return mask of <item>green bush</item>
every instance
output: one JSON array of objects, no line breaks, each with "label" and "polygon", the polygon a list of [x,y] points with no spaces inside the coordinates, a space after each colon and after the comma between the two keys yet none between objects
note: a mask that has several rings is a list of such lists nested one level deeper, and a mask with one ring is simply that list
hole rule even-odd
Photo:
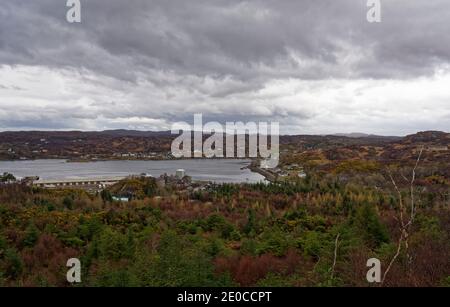
[{"label": "green bush", "polygon": [[205,229],[206,231],[210,231],[214,230],[219,232],[220,236],[225,239],[230,239],[232,234],[236,231],[235,226],[230,223],[222,216],[217,214],[212,214],[207,220],[205,225]]},{"label": "green bush", "polygon": [[126,257],[131,253],[128,249],[128,243],[127,236],[109,227],[105,227],[98,237],[98,254],[101,259],[110,260],[118,260]]},{"label": "green bush", "polygon": [[370,247],[375,248],[379,247],[383,243],[389,243],[389,238],[388,233],[386,228],[380,221],[378,215],[375,211],[373,206],[365,204],[358,208],[354,221],[354,224],[359,232],[363,237],[366,242]]},{"label": "green bush", "polygon": [[33,247],[36,243],[38,239],[39,235],[39,231],[34,224],[35,223],[31,223],[27,228],[25,234],[25,236],[23,241],[23,245],[27,247]]},{"label": "green bush", "polygon": [[17,279],[22,272],[24,267],[23,262],[20,256],[16,250],[11,248],[12,249],[8,249],[5,251],[4,262],[4,266],[3,271],[5,275],[5,277],[13,279]]},{"label": "green bush", "polygon": [[260,244],[258,245],[257,252],[258,254],[271,253],[277,256],[281,256],[285,255],[289,247],[294,245],[290,240],[289,234],[285,233],[277,228],[269,229],[262,234]]},{"label": "green bush", "polygon": [[257,254],[258,246],[258,242],[254,239],[250,238],[246,239],[245,237],[242,241],[240,251],[243,255],[249,255],[256,256]]},{"label": "green bush", "polygon": [[7,243],[6,239],[2,233],[0,233],[0,259],[1,259],[7,247]]},{"label": "green bush", "polygon": [[319,259],[322,253],[323,247],[324,249],[324,236],[322,233],[315,231],[308,231],[297,241],[298,243],[298,247],[304,251],[305,255],[313,257],[317,259]]},{"label": "green bush", "polygon": [[74,201],[72,197],[66,196],[65,198],[64,196],[63,203],[62,201],[64,207],[68,209],[73,209]]}]

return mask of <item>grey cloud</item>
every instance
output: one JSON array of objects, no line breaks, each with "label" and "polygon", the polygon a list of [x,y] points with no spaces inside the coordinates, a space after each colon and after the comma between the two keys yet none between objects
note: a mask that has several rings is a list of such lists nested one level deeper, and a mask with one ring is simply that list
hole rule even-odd
[{"label": "grey cloud", "polygon": [[[241,80],[254,80],[260,85],[264,78],[291,77],[309,79],[319,79],[329,77],[348,77],[348,70],[352,70],[352,77],[407,77],[432,73],[435,66],[450,61],[448,22],[450,15],[450,4],[446,0],[382,1],[383,23],[370,25],[365,19],[367,9],[365,0],[271,1],[214,1],[198,0],[192,1],[170,0],[137,1],[101,0],[82,1],[82,24],[68,24],[65,20],[66,9],[63,1],[51,0],[35,1],[19,0],[8,0],[0,9],[0,64],[15,64],[84,67],[114,77],[133,80],[138,72],[146,73],[149,69],[170,70],[189,75],[221,77],[229,75]],[[342,53],[362,51],[370,55],[353,63],[341,63]],[[291,57],[291,51],[298,55],[306,67],[302,66]]]},{"label": "grey cloud", "polygon": [[[82,24],[68,24],[65,19],[67,9],[64,0],[4,0],[0,6],[0,65],[38,67],[46,71],[69,71],[76,76],[78,88],[73,89],[69,97],[60,95],[58,105],[54,101],[46,116],[36,117],[29,112],[29,102],[25,102],[18,120],[7,119],[12,111],[0,115],[0,126],[70,127],[83,129],[85,122],[131,117],[162,118],[169,120],[189,120],[194,112],[203,112],[209,120],[227,121],[272,119],[300,127],[328,112],[348,116],[362,113],[358,101],[349,101],[346,96],[320,98],[316,101],[307,95],[309,91],[320,95],[321,90],[305,87],[293,94],[265,91],[278,80],[297,80],[320,83],[324,91],[332,89],[331,80],[369,80],[373,79],[402,80],[433,76],[437,69],[450,65],[450,2],[443,0],[382,1],[382,23],[370,25],[366,20],[367,0],[255,0],[251,1],[225,0],[82,0]],[[71,107],[65,99],[73,101],[78,93],[88,100],[84,107]],[[338,101],[340,108],[318,109],[313,104],[324,105],[327,99]],[[8,90],[9,85],[2,85],[0,90]],[[14,84],[15,89],[23,88],[22,84]],[[353,95],[359,98],[359,90],[354,90]],[[378,107],[385,112],[386,105]]]}]

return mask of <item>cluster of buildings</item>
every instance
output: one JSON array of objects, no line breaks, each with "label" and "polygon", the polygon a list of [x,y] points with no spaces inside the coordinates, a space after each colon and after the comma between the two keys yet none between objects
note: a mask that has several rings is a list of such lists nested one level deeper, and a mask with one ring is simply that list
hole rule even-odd
[{"label": "cluster of buildings", "polygon": [[156,159],[154,160],[163,159],[172,159],[173,157],[171,153],[170,152],[164,153],[166,152],[157,152],[139,153],[141,152],[135,153],[130,152],[126,152],[124,153],[114,153],[113,156],[114,158],[125,159]]},{"label": "cluster of buildings", "polygon": [[273,169],[269,170],[276,178],[278,180],[291,177],[306,178],[307,175],[304,170],[300,165],[293,163],[295,164],[286,165],[282,167],[277,167]]},{"label": "cluster of buildings", "polygon": [[44,188],[52,189],[61,188],[81,188],[91,190],[89,189],[96,190],[103,189],[120,181],[127,177],[103,177],[101,178],[90,178],[70,179],[48,180],[36,180],[32,181],[32,185],[37,187]]},{"label": "cluster of buildings", "polygon": [[143,177],[154,178],[158,187],[162,188],[169,187],[180,189],[188,189],[192,184],[192,178],[186,175],[185,169],[179,169],[172,175],[164,174],[156,178],[149,174],[143,173],[139,175],[123,176],[98,177],[71,179],[43,180],[38,177],[26,177],[20,180],[20,182],[40,188],[53,189],[75,188],[93,191],[100,191],[119,182],[120,181],[128,178],[139,177]]},{"label": "cluster of buildings", "polygon": [[[174,174],[163,174],[158,177],[155,177],[150,174],[144,173],[137,175],[124,176],[98,177],[50,180],[42,179],[37,176],[33,176],[16,179],[13,175],[4,176],[0,174],[1,178],[5,177],[5,180],[0,180],[0,184],[14,184],[18,183],[45,189],[82,189],[93,193],[101,191],[125,179],[137,178],[141,178],[145,177],[154,179],[158,188],[163,189],[167,188],[176,190],[180,192],[191,192],[196,191],[205,187],[206,183],[198,182],[193,182],[191,177],[187,175],[185,169],[177,169]],[[113,200],[118,201],[128,201],[123,197],[113,196]]]},{"label": "cluster of buildings", "polygon": [[191,190],[194,185],[197,185],[192,182],[192,178],[186,174],[185,170],[183,169],[178,169],[175,173],[174,175],[163,174],[157,178],[154,179],[156,179],[156,183],[159,188],[165,188],[167,187],[174,188],[180,191],[183,190]]}]

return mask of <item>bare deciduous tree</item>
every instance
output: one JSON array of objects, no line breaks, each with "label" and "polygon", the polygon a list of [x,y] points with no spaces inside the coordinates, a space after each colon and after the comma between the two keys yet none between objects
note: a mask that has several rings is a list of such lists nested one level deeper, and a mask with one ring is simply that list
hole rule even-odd
[{"label": "bare deciduous tree", "polygon": [[414,186],[416,178],[416,171],[421,159],[424,148],[423,145],[420,150],[419,154],[414,167],[412,171],[411,179],[409,180],[402,174],[401,174],[404,179],[408,182],[409,186],[410,200],[409,213],[407,212],[407,208],[405,208],[405,203],[401,191],[389,169],[388,172],[391,182],[398,195],[399,209],[400,236],[397,245],[396,253],[391,260],[382,278],[381,285],[383,285],[388,274],[392,266],[400,254],[404,244],[406,252],[409,248],[408,241],[410,233],[410,229],[414,221],[416,214],[416,207],[414,191]]},{"label": "bare deciduous tree", "polygon": [[338,249],[340,233],[338,233],[335,240],[334,257],[333,264],[330,270],[331,270],[331,279],[333,279],[334,275],[335,265],[336,267],[337,257]]}]

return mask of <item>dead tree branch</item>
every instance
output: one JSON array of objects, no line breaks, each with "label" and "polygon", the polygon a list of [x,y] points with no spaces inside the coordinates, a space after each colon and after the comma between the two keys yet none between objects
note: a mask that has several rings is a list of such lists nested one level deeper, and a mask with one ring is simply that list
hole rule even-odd
[{"label": "dead tree branch", "polygon": [[339,239],[340,235],[340,233],[338,233],[335,240],[334,258],[333,264],[331,270],[331,278],[332,280],[334,276],[334,272],[337,260],[338,244]]},{"label": "dead tree branch", "polygon": [[[420,150],[419,154],[412,172],[411,180],[409,182],[410,202],[409,215],[406,219],[408,220],[405,222],[405,215],[408,215],[405,211],[404,202],[403,197],[401,191],[389,169],[388,172],[391,182],[398,195],[399,206],[400,236],[398,241],[396,253],[391,260],[387,268],[384,273],[381,283],[383,285],[388,274],[392,266],[401,253],[402,245],[405,244],[405,250],[407,251],[409,247],[408,241],[409,237],[409,230],[415,218],[416,212],[416,206],[414,194],[414,186],[416,178],[416,172],[421,159],[423,153],[424,147],[422,146]],[[406,179],[405,176],[401,174],[404,179]]]}]

